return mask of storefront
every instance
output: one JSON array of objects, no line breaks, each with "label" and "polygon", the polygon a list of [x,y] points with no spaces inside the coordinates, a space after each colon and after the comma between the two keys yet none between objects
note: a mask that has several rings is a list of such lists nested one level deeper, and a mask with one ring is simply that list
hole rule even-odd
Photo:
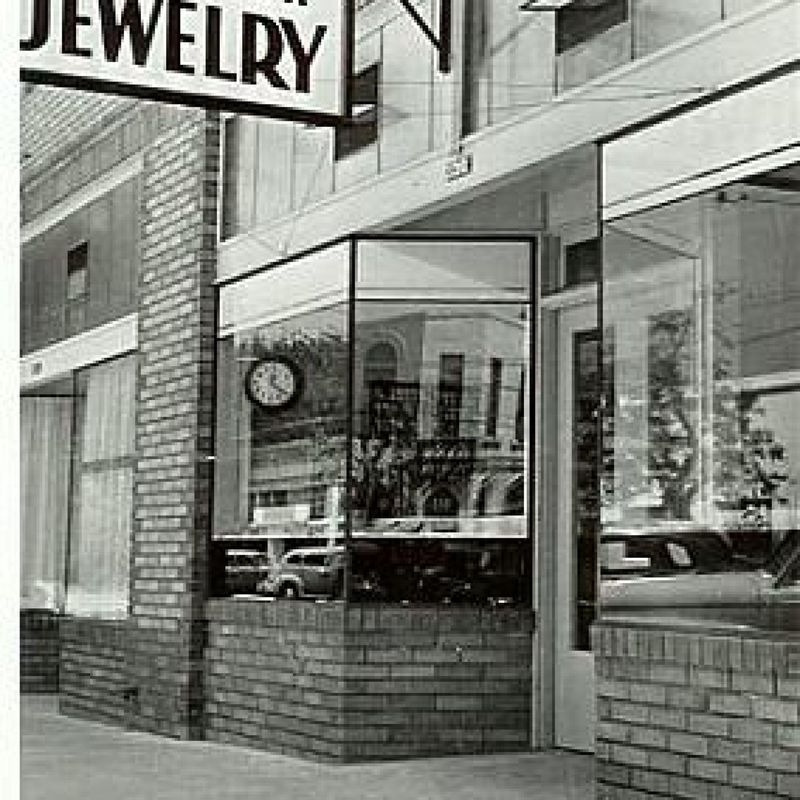
[{"label": "storefront", "polygon": [[[441,237],[408,235],[348,238],[220,287],[214,544],[227,550],[227,585],[221,593],[240,595],[212,605],[212,613],[251,613],[279,639],[293,636],[293,620],[266,621],[271,613],[323,614],[347,620],[339,642],[356,660],[340,666],[340,679],[363,684],[361,699],[344,694],[345,719],[307,735],[304,750],[330,751],[332,737],[343,735],[348,752],[366,757],[441,751],[462,752],[525,744],[530,738],[532,497],[530,416],[535,240],[516,237]],[[247,551],[259,558],[264,568],[250,571],[251,585],[237,581]],[[285,677],[263,688],[280,708]],[[313,606],[272,604],[279,597],[321,600]],[[229,733],[220,702],[211,730]],[[282,715],[298,713],[295,706],[270,718],[280,728]],[[261,735],[275,740],[269,721]],[[391,706],[411,703],[406,715]],[[355,726],[358,714],[371,720]],[[317,640],[317,651],[331,644]]]},{"label": "storefront", "polygon": [[[604,797],[622,797],[633,788],[658,796],[713,796],[745,787],[775,798],[797,796],[797,701],[795,674],[800,642],[800,494],[800,329],[800,179],[796,111],[779,102],[782,91],[797,92],[797,77],[788,74],[606,144],[603,153],[604,178],[602,315],[603,347],[599,622],[596,634],[599,781]],[[688,141],[703,142],[703,150],[675,146]]]},{"label": "storefront", "polygon": [[[136,107],[72,156],[25,186],[27,244],[40,251],[24,269],[23,314],[23,582],[25,612],[59,620],[49,661],[60,659],[61,710],[172,736],[206,738],[336,761],[558,747],[597,752],[602,796],[713,796],[711,786],[770,787],[781,797],[796,766],[797,686],[792,533],[798,529],[797,154],[796,82],[784,64],[796,56],[796,2],[726,3],[726,11],[649,13],[649,3],[618,4],[574,41],[561,37],[554,62],[554,20],[478,2],[469,38],[491,6],[496,41],[515,31],[516,50],[469,55],[462,87],[407,56],[417,32],[396,4],[365,4],[361,73],[372,97],[365,135],[346,142],[332,130]],[[125,183],[110,209],[91,206],[89,233],[58,224],[111,189]]]},{"label": "storefront", "polygon": [[[429,213],[393,232],[346,237],[296,257],[219,281],[215,487],[212,575],[216,596],[211,613],[248,614],[262,626],[267,616],[290,613],[276,598],[306,596],[318,613],[334,613],[340,598],[360,622],[345,637],[345,647],[356,644],[364,620],[392,620],[379,643],[359,657],[377,662],[353,666],[363,693],[390,691],[391,703],[410,703],[409,713],[393,712],[393,742],[371,742],[372,756],[559,746],[593,749],[593,688],[589,630],[595,614],[594,539],[600,522],[596,494],[596,387],[599,371],[596,313],[601,249],[597,216],[597,148],[592,145],[569,151],[520,174],[515,181]],[[377,724],[389,700],[373,698],[368,723]],[[211,652],[221,654],[236,645],[220,636]],[[572,520],[581,527],[579,551],[572,546]],[[572,351],[570,331],[584,330],[578,350]],[[404,641],[423,634],[425,653]],[[240,703],[251,708],[247,676]],[[230,726],[211,735],[234,735]]]}]

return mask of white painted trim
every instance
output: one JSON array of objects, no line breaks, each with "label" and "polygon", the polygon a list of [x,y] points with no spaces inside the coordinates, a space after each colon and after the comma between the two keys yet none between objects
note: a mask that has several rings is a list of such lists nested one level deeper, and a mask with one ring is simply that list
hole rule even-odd
[{"label": "white painted trim", "polygon": [[[217,333],[217,339],[225,339],[230,336],[252,331],[254,329],[293,319],[306,314],[328,310],[344,305],[347,300],[346,295],[331,293],[325,296],[283,308],[279,311],[264,312],[251,315],[226,315],[225,321],[221,321]],[[232,321],[227,321],[229,316]]]},{"label": "white painted trim", "polygon": [[21,389],[28,389],[65,376],[75,370],[138,349],[138,314],[133,313],[23,356],[20,360],[20,379]]},{"label": "white painted trim", "polygon": [[555,293],[544,296],[539,301],[541,309],[547,311],[554,311],[592,303],[597,304],[598,300],[598,289],[597,284],[592,283],[562,290]]},{"label": "white painted trim", "polygon": [[800,158],[800,116],[796,99],[800,94],[800,73],[795,72],[769,81],[620,138],[603,147],[603,218],[609,220],[705,191],[748,176],[795,162]]},{"label": "white painted trim", "polygon": [[143,168],[143,156],[140,152],[124,160],[97,179],[86,185],[23,225],[20,232],[20,241],[23,245],[46,231],[71,214],[99,198],[131,178],[141,173]]},{"label": "white painted trim", "polygon": [[710,175],[699,177],[690,177],[679,183],[627,201],[618,203],[603,210],[603,222],[610,222],[636,213],[691,197],[746,178],[783,167],[800,161],[800,145],[774,154],[756,158],[730,167],[724,167]]},{"label": "white painted trim", "polygon": [[574,643],[573,635],[577,627],[575,609],[578,587],[575,567],[577,559],[574,510],[574,363],[575,333],[594,330],[598,324],[598,310],[595,304],[565,307],[558,315],[556,324],[557,368],[556,387],[558,402],[555,409],[555,418],[543,422],[556,426],[558,447],[556,457],[557,491],[550,501],[556,504],[556,557],[557,571],[555,585],[555,698],[554,733],[556,746],[588,752],[594,749],[595,710],[590,698],[594,695],[594,657],[591,652],[578,650]]}]

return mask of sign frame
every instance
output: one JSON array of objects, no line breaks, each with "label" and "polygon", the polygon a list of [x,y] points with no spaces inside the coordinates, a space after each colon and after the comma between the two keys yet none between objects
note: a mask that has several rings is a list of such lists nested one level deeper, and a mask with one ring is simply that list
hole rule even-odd
[{"label": "sign frame", "polygon": [[[341,0],[342,30],[339,58],[341,71],[341,82],[338,89],[340,113],[305,109],[274,102],[260,102],[216,95],[201,91],[194,91],[138,84],[132,81],[116,80],[105,75],[91,76],[20,64],[19,76],[21,81],[32,84],[91,91],[99,93],[220,112],[226,112],[331,127],[341,126],[350,119],[352,110],[351,95],[353,52],[355,37],[355,0]],[[20,61],[33,61],[25,52],[20,52]],[[305,2],[299,2],[299,6],[307,6]]]}]

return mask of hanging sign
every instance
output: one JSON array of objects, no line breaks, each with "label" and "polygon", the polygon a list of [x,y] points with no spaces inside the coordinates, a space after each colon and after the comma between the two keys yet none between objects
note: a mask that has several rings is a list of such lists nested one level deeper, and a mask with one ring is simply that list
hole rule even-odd
[{"label": "hanging sign", "polygon": [[348,0],[121,0],[21,0],[20,60],[22,80],[83,88],[197,106],[315,122],[335,122],[346,114],[345,89],[352,23]]}]

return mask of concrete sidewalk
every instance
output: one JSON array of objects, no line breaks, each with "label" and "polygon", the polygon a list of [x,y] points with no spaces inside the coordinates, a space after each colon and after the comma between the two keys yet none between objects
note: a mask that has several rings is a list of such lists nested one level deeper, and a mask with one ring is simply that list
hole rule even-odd
[{"label": "concrete sidewalk", "polygon": [[553,800],[588,800],[594,796],[592,757],[561,752],[446,758],[340,766],[322,765],[273,754],[204,742],[180,742],[61,716],[56,712],[54,698],[26,697],[21,700],[21,800],[241,800],[282,798],[288,800]]}]

